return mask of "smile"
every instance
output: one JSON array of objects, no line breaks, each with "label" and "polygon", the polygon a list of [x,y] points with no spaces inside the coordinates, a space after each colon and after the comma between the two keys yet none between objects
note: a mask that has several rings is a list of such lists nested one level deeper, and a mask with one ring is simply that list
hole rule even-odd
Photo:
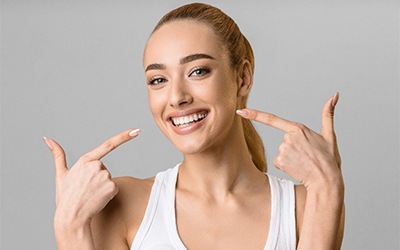
[{"label": "smile", "polygon": [[172,124],[177,127],[186,127],[194,123],[200,122],[202,120],[208,115],[208,112],[204,111],[180,117],[171,117]]}]

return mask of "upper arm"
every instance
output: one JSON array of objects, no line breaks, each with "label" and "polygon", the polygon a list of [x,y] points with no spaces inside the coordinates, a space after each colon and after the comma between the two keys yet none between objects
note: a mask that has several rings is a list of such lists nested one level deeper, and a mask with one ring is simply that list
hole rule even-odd
[{"label": "upper arm", "polygon": [[94,217],[91,225],[93,237],[96,249],[129,249],[134,237],[135,236],[145,212],[151,188],[151,183],[147,180],[141,180],[128,177],[119,178],[113,179],[119,187],[119,192],[107,205],[99,214]]},{"label": "upper arm", "polygon": [[302,185],[296,185],[295,188],[295,202],[296,226],[296,236],[297,242],[298,244],[303,219],[305,204],[306,200],[307,192],[304,186]]},{"label": "upper arm", "polygon": [[[307,192],[306,188],[302,185],[296,185],[295,188],[295,193],[296,201],[295,199],[296,207],[296,224],[297,244],[298,242],[301,231],[305,206],[307,196]],[[340,249],[341,247],[344,234],[345,216],[345,206],[343,205],[340,221],[336,244],[336,249]]]},{"label": "upper arm", "polygon": [[339,230],[338,234],[337,243],[336,242],[337,249],[340,249],[341,247],[344,235],[345,219],[345,204],[343,203],[342,213],[341,214]]}]

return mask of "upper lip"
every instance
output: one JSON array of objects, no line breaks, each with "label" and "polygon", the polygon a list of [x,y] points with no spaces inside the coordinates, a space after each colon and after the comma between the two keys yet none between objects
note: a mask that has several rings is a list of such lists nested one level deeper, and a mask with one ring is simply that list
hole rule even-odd
[{"label": "upper lip", "polygon": [[188,116],[188,115],[195,114],[201,112],[209,112],[209,110],[204,108],[191,108],[193,109],[181,110],[177,111],[173,111],[169,113],[168,112],[167,120],[169,120],[173,118]]}]

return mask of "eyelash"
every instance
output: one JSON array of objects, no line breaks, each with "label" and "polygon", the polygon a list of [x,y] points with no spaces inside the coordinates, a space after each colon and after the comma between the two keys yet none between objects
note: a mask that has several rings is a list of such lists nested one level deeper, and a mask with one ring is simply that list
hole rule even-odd
[{"label": "eyelash", "polygon": [[[164,79],[166,78],[159,77],[155,77],[157,78],[152,78],[148,83],[148,85],[158,85],[163,83],[168,80]],[[161,82],[155,83],[157,82],[155,81],[163,81]]]},{"label": "eyelash", "polygon": [[193,69],[189,75],[190,76],[191,76],[197,71],[202,71],[202,73],[200,73],[197,75],[194,76],[203,76],[211,72],[211,69],[210,69],[206,67],[199,67],[194,69]]},{"label": "eyelash", "polygon": [[[210,69],[206,67],[199,67],[194,69],[190,72],[189,77],[191,76],[200,77],[205,75],[211,72],[211,69]],[[167,81],[165,78],[161,77],[156,77],[149,80],[148,85],[152,85],[155,86],[163,83]],[[200,70],[200,74],[199,72]]]}]

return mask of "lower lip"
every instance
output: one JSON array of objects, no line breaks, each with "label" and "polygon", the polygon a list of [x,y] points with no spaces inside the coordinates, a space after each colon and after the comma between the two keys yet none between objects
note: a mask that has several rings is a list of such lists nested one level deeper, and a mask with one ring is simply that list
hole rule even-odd
[{"label": "lower lip", "polygon": [[184,135],[189,134],[193,132],[199,128],[199,127],[203,125],[204,121],[207,117],[207,116],[201,120],[197,122],[192,123],[186,126],[182,127],[175,126],[172,121],[169,121],[170,125],[171,125],[174,132],[180,135]]}]

